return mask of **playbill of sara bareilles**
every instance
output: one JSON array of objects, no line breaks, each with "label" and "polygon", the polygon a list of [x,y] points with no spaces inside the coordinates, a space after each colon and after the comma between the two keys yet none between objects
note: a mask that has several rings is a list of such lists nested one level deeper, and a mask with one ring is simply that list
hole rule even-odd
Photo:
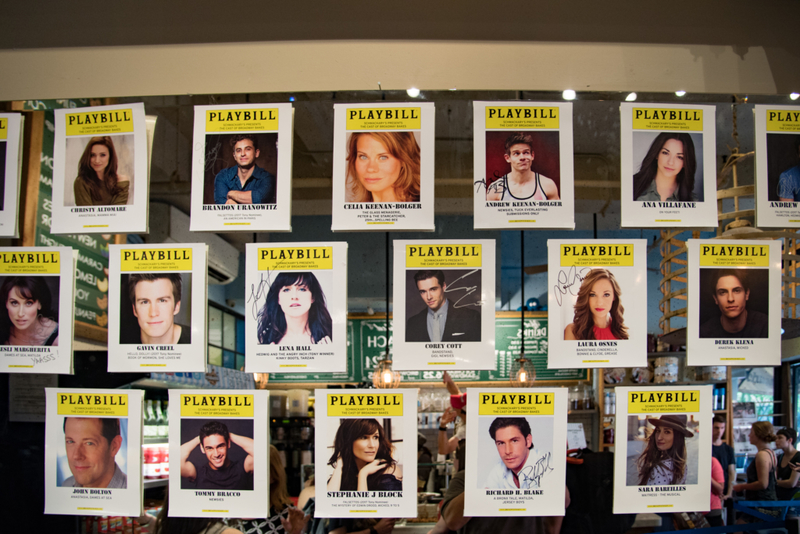
[{"label": "playbill of sara bareilles", "polygon": [[136,517],[142,514],[142,408],[144,394],[143,390],[45,388],[46,404],[45,445],[45,514],[109,516],[119,515]]},{"label": "playbill of sara bareilles", "polygon": [[170,476],[169,486],[170,516],[183,517],[264,517],[269,505],[269,417],[269,392],[265,390],[182,390],[170,389],[169,394]]},{"label": "playbill of sara bareilles", "polygon": [[207,307],[207,245],[198,243],[167,245],[109,245],[109,328],[108,335],[109,355],[108,372],[204,372],[206,368],[206,335],[205,331]]},{"label": "playbill of sara bareilles", "polygon": [[414,517],[417,512],[417,389],[370,390],[348,389],[344,390],[316,389],[315,459],[316,501],[315,517]]},{"label": "playbill of sara bareilles", "polygon": [[19,187],[21,174],[23,147],[22,138],[24,119],[21,113],[0,113],[0,237],[19,237],[18,219]]},{"label": "playbill of sara bareilles", "polygon": [[800,228],[800,106],[755,105],[754,109],[755,123],[756,197],[756,223],[757,227]]},{"label": "playbill of sara bareilles", "polygon": [[465,507],[469,516],[484,517],[517,516],[563,516],[565,511],[565,495],[567,436],[567,390],[562,388],[467,388],[467,434]]},{"label": "playbill of sara bareilles", "polygon": [[394,301],[393,322],[394,370],[445,369],[468,370],[494,369],[496,364],[494,347],[495,317],[495,240],[424,240],[414,241],[396,240],[394,244]]},{"label": "playbill of sara bareilles", "polygon": [[614,488],[613,513],[665,513],[694,511],[704,512],[710,509],[712,420],[713,416],[711,401],[712,385],[677,387],[616,387],[616,442],[614,461]]}]

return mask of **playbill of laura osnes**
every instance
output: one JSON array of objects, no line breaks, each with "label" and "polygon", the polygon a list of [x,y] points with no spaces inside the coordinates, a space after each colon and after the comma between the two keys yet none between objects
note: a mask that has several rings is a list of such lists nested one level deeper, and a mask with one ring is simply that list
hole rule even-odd
[{"label": "playbill of laura osnes", "polygon": [[346,337],[347,305],[347,242],[329,242],[325,243],[298,243],[246,244],[246,290],[245,300],[246,368],[247,372],[346,372],[347,342]]},{"label": "playbill of laura osnes", "polygon": [[754,109],[755,119],[756,199],[756,223],[758,227],[800,228],[800,106],[755,105]]},{"label": "playbill of laura osnes", "polygon": [[142,417],[143,391],[134,389],[127,390],[46,388],[45,459],[45,514],[109,516],[139,516],[142,512]]},{"label": "playbill of laura osnes", "polygon": [[467,393],[467,432],[465,508],[471,516],[493,517],[504,516],[564,516],[565,496],[567,425],[567,397],[565,388],[468,388]]},{"label": "playbill of laura osnes", "polygon": [[7,237],[19,237],[18,220],[18,208],[22,155],[22,133],[24,121],[20,113],[0,113],[0,236]]}]

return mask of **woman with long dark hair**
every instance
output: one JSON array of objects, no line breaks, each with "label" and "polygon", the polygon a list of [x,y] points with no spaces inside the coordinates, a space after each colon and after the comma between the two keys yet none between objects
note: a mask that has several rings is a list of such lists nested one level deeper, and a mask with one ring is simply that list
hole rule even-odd
[{"label": "woman with long dark hair", "polygon": [[698,199],[693,192],[695,183],[696,161],[694,144],[690,135],[686,133],[676,132],[662,132],[653,141],[641,164],[640,169],[633,177],[633,197],[635,201],[694,201]]},{"label": "woman with long dark hair", "polygon": [[78,170],[78,175],[73,185],[76,206],[83,206],[125,205],[128,201],[130,183],[129,178],[118,174],[118,157],[111,137],[91,137],[79,161]]},{"label": "woman with long dark hair", "polygon": [[638,485],[668,485],[685,484],[687,476],[686,464],[687,460],[686,438],[692,437],[693,433],[686,428],[687,419],[686,415],[664,415],[657,419],[648,417],[648,422],[656,428],[650,435],[644,450],[637,461],[639,473],[639,480]]},{"label": "woman with long dark hair", "polygon": [[0,314],[0,343],[7,345],[26,346],[58,346],[58,333],[57,312],[53,309],[51,292],[43,277],[31,276],[12,276],[6,278],[0,286],[0,302],[4,302],[7,310],[7,314]]},{"label": "woman with long dark hair", "polygon": [[277,275],[267,294],[266,301],[259,313],[258,324],[258,344],[296,345],[327,344],[332,343],[332,319],[327,309],[325,297],[317,278],[310,272],[283,272]]},{"label": "woman with long dark hair", "polygon": [[612,272],[606,269],[595,269],[591,270],[583,280],[575,303],[573,322],[565,327],[564,340],[623,340],[629,338],[623,317],[624,309],[620,300],[621,290]]},{"label": "woman with long dark hair", "polygon": [[[776,484],[776,473],[778,465],[776,457],[769,444],[777,440],[772,423],[765,421],[759,421],[752,424],[749,436],[749,441],[758,451],[746,469],[747,483],[733,485],[733,492],[745,491],[745,501],[777,501]],[[744,515],[736,523],[744,523],[760,521],[753,516]],[[764,513],[774,516],[778,515],[777,509],[756,508]]]},{"label": "woman with long dark hair", "polygon": [[420,177],[421,171],[420,148],[412,132],[386,132],[378,131],[353,133],[348,140],[346,183],[346,202],[418,202],[420,198]]},{"label": "woman with long dark hair", "polygon": [[399,474],[399,468],[392,455],[393,447],[380,423],[375,419],[342,419],[334,440],[334,451],[328,463],[335,469],[327,485],[328,491],[402,491],[402,478]]}]

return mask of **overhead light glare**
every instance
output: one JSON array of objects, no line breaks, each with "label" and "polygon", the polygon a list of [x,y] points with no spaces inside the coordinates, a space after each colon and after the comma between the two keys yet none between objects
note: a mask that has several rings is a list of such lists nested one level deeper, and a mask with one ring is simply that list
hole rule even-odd
[{"label": "overhead light glare", "polygon": [[686,95],[686,91],[680,90],[675,92],[675,95],[679,97],[682,97]]},{"label": "overhead light glare", "polygon": [[637,97],[637,95],[635,92],[631,92],[626,96],[625,101],[630,102],[636,101]]},{"label": "overhead light glare", "polygon": [[576,93],[574,90],[570,89],[565,89],[562,94],[562,98],[565,100],[574,100],[576,97]]},{"label": "overhead light glare", "polygon": [[796,100],[800,97],[800,93],[792,92],[789,96],[791,100]]},{"label": "overhead light glare", "polygon": [[419,88],[414,87],[412,87],[406,90],[409,97],[415,98],[419,96],[420,92]]}]

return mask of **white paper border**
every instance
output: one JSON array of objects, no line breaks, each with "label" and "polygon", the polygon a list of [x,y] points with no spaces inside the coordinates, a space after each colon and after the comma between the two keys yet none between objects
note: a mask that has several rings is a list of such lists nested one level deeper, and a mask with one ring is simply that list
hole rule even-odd
[{"label": "white paper border", "polygon": [[24,122],[23,116],[18,113],[0,113],[0,118],[7,119],[7,139],[0,141],[6,145],[6,156],[4,173],[4,202],[3,208],[0,212],[0,237],[10,237],[15,238],[19,237],[18,217],[19,201],[19,191],[21,180],[22,154],[22,126]]}]

